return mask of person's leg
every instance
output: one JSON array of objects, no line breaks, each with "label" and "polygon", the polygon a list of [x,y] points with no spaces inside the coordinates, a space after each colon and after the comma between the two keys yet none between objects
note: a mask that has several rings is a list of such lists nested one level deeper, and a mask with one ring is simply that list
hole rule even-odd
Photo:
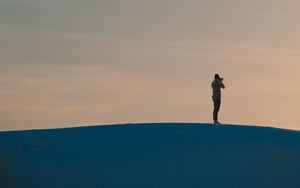
[{"label": "person's leg", "polygon": [[213,119],[214,121],[218,121],[218,113],[220,108],[221,102],[220,100],[213,100],[214,104]]}]

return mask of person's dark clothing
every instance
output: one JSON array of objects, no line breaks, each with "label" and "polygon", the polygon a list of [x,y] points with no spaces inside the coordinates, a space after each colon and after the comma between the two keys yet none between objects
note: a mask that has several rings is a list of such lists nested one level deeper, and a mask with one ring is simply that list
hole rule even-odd
[{"label": "person's dark clothing", "polygon": [[211,86],[213,90],[213,97],[212,95],[213,100],[218,99],[216,100],[221,100],[221,88],[225,88],[225,87],[221,80],[217,80],[217,79],[213,81],[211,85]]},{"label": "person's dark clothing", "polygon": [[213,120],[216,121],[218,120],[218,113],[220,109],[221,101],[221,88],[223,88],[224,90],[225,87],[221,80],[217,79],[216,79],[212,82],[211,87],[212,85],[213,94],[212,98],[214,103]]},{"label": "person's dark clothing", "polygon": [[214,102],[213,120],[215,121],[218,121],[218,114],[220,107],[221,104],[221,100],[216,99],[212,101]]}]

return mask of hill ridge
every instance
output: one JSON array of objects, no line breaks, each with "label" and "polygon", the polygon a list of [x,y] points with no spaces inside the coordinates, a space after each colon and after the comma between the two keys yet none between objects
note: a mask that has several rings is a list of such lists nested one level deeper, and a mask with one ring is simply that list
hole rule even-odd
[{"label": "hill ridge", "polygon": [[159,187],[170,187],[174,188],[189,187],[225,187],[262,188],[269,187],[276,188],[282,187],[297,188],[300,184],[300,176],[298,172],[300,168],[300,132],[267,127],[201,124],[195,123],[146,123],[142,124],[117,124],[109,126],[91,126],[70,128],[39,130],[32,130],[0,133],[0,187],[24,188],[28,187],[37,188],[41,187],[52,188],[53,186],[73,188],[78,187],[102,187],[106,188],[129,187],[142,187],[146,188]]}]

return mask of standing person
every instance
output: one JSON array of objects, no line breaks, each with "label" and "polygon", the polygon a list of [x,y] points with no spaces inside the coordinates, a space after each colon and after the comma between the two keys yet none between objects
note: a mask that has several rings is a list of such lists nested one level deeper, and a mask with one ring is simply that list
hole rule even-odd
[{"label": "standing person", "polygon": [[218,113],[220,108],[221,102],[221,88],[224,89],[225,89],[225,86],[222,81],[223,81],[223,78],[220,77],[219,74],[215,74],[214,79],[214,80],[211,85],[213,93],[212,100],[213,98],[214,107],[213,116],[214,124],[220,124],[220,122],[218,122]]}]

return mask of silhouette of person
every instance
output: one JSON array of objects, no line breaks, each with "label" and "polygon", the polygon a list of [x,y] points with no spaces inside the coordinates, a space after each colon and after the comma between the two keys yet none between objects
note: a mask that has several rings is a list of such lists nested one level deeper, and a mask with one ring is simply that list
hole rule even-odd
[{"label": "silhouette of person", "polygon": [[211,85],[213,93],[212,97],[214,105],[213,116],[214,124],[220,124],[220,122],[218,120],[218,114],[220,109],[221,103],[221,88],[224,89],[225,89],[225,86],[222,81],[223,81],[223,78],[220,77],[219,74],[215,74],[214,79],[214,80]]}]

